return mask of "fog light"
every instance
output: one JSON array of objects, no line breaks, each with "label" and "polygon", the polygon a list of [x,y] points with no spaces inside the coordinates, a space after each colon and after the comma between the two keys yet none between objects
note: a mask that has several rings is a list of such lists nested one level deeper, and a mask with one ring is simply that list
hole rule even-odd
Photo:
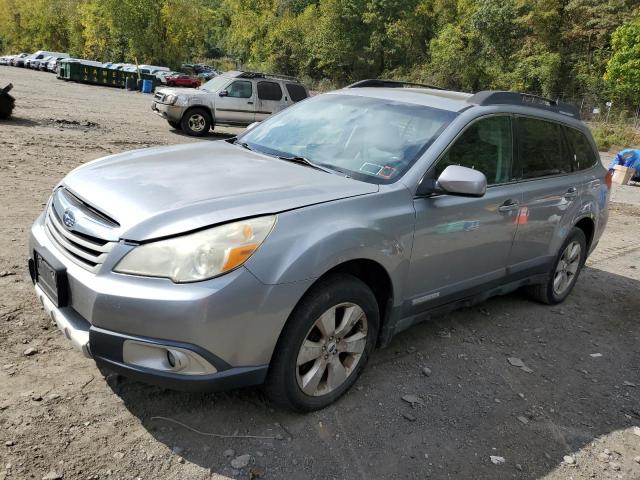
[{"label": "fog light", "polygon": [[135,365],[150,369],[187,375],[198,375],[216,373],[216,368],[195,352],[183,348],[127,339],[123,345],[123,360],[125,364]]}]

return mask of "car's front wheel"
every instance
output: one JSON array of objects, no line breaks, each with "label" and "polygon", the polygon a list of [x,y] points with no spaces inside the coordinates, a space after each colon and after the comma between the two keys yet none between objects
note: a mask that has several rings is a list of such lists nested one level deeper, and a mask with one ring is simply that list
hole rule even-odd
[{"label": "car's front wheel", "polygon": [[379,313],[377,301],[371,290],[359,279],[347,274],[334,274],[320,281],[306,294],[292,313],[278,342],[269,371],[266,386],[267,392],[274,403],[291,410],[305,412],[323,408],[335,401],[353,385],[366,363],[369,355],[375,346],[379,324]]},{"label": "car's front wheel", "polygon": [[204,109],[200,108],[194,108],[187,111],[183,116],[181,120],[181,128],[186,133],[193,136],[202,136],[208,133],[211,127],[211,119],[208,112]]},{"label": "car's front wheel", "polygon": [[580,272],[586,259],[587,251],[587,246],[585,234],[581,229],[574,227],[565,241],[560,248],[546,283],[529,287],[528,291],[535,300],[551,305],[560,303],[565,300],[574,287]]}]

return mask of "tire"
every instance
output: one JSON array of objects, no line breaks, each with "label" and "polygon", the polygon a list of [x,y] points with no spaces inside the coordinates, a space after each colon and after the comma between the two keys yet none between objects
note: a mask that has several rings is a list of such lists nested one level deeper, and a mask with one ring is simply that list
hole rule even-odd
[{"label": "tire", "polygon": [[[276,346],[265,384],[266,393],[275,404],[283,408],[299,412],[308,412],[324,408],[338,399],[353,385],[362,371],[376,343],[380,320],[378,304],[371,290],[359,279],[347,274],[333,274],[321,280],[308,291],[291,314]],[[298,365],[304,351],[310,354]],[[327,336],[317,327],[320,323],[327,332]],[[302,349],[304,343],[317,347]],[[327,319],[321,323],[321,317]],[[349,323],[348,327],[340,328]]]},{"label": "tire", "polygon": [[[565,241],[560,248],[549,274],[547,282],[543,284],[530,286],[527,290],[530,296],[535,300],[539,302],[551,305],[559,304],[565,300],[571,292],[575,285],[586,259],[587,249],[586,237],[583,231],[577,227],[573,227]],[[563,271],[568,279],[568,284],[564,284],[564,289],[558,289],[558,284],[562,285]],[[576,245],[580,246],[576,258],[573,258],[572,249]],[[559,275],[560,281],[556,283]],[[568,257],[569,262],[565,261]],[[560,262],[564,262],[563,266]]]},{"label": "tire", "polygon": [[194,108],[187,111],[183,116],[181,120],[181,127],[184,133],[194,136],[203,136],[207,134],[211,127],[211,119],[208,111],[202,108]]},{"label": "tire", "polygon": [[176,122],[169,120],[167,120],[168,123],[173,129],[180,130],[182,129],[181,124],[181,122]]}]

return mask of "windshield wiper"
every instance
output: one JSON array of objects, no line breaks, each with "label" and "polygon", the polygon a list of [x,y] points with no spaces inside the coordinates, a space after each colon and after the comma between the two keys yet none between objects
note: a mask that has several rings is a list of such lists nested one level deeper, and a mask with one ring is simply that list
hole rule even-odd
[{"label": "windshield wiper", "polygon": [[253,151],[253,149],[245,142],[241,142],[236,139],[232,142],[232,143],[236,145],[240,145],[241,146],[248,150]]},{"label": "windshield wiper", "polygon": [[332,173],[332,174],[336,173],[334,170],[324,167],[310,160],[305,157],[299,156],[280,156],[280,155],[276,158],[287,161],[293,162],[323,171],[327,173]]}]

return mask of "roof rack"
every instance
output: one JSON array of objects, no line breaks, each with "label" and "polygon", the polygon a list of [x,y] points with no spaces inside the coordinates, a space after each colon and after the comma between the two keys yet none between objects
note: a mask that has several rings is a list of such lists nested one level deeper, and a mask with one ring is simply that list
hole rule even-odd
[{"label": "roof rack", "polygon": [[440,90],[444,90],[443,88],[431,85],[410,82],[384,79],[365,79],[349,85],[345,88],[363,88],[367,87],[380,88],[407,88],[414,87]]},{"label": "roof rack", "polygon": [[238,78],[274,78],[284,80],[294,81],[300,83],[299,79],[295,77],[286,75],[265,73],[260,72],[246,71],[241,71],[240,75],[238,75]]},{"label": "roof rack", "polygon": [[466,100],[469,103],[482,106],[493,105],[520,105],[543,109],[571,117],[580,120],[580,111],[574,106],[557,100],[553,100],[543,97],[531,94],[505,91],[480,91]]}]

